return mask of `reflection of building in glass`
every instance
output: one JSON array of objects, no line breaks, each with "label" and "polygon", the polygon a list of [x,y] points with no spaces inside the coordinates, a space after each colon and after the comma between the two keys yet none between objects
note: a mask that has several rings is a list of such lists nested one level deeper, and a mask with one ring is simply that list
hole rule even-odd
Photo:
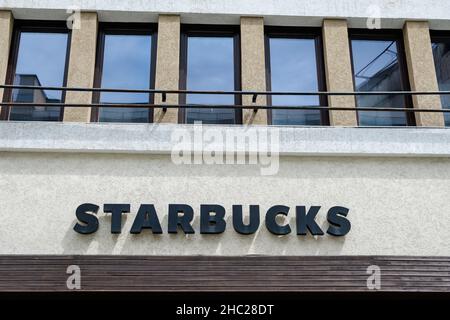
[{"label": "reflection of building in glass", "polygon": [[439,80],[439,85],[443,87],[439,88],[442,90],[450,90],[450,43],[434,43],[433,46],[433,52],[435,59],[437,77]]},{"label": "reflection of building in glass", "polygon": [[[138,123],[148,119],[148,109],[142,108],[124,108],[116,107],[112,108],[106,107],[101,107],[100,114],[104,122],[134,122]],[[132,103],[138,105],[147,104],[149,103]],[[119,103],[106,103],[112,105],[117,104],[121,104]]]},{"label": "reflection of building in glass", "polygon": [[[450,43],[442,42],[440,43],[434,43],[432,47],[435,62],[436,72],[437,77],[439,86],[439,90],[444,91],[450,91]],[[450,108],[450,95],[442,95],[441,98],[442,106],[445,108]],[[444,116],[446,125],[449,126],[450,124],[450,114],[445,112]]]},{"label": "reflection of building in glass", "polygon": [[228,110],[220,108],[213,108],[209,109],[201,108],[190,108],[187,117],[187,123],[193,123],[199,119],[201,119],[202,123],[207,124],[234,124],[234,110]]},{"label": "reflection of building in glass", "polygon": [[[23,102],[46,103],[57,103],[61,100],[48,97],[44,90],[20,89],[16,89],[13,93],[13,102]],[[43,86],[39,80],[38,76],[34,74],[15,74],[14,85],[31,86]]]},{"label": "reflection of building in glass", "polygon": [[[396,42],[392,42],[372,60],[365,66],[355,73],[355,81],[362,79],[364,80],[356,86],[356,91],[369,92],[392,91],[401,90],[399,82],[402,76],[398,60],[398,55],[393,46]],[[373,96],[358,96],[357,99],[359,107],[394,107],[403,108],[405,105],[404,97],[400,95],[375,95]],[[359,115],[362,123],[366,122],[376,125],[405,125],[405,114],[401,112],[365,112]],[[377,67],[377,73],[370,74],[371,67],[382,64],[382,60],[387,60],[381,68]]]},{"label": "reflection of building in glass", "polygon": [[[46,120],[49,115],[58,118],[59,116],[59,108],[55,107],[33,106],[28,107],[16,107],[11,110],[11,120],[27,120],[31,119],[36,120]],[[26,103],[58,103],[62,100],[53,98],[49,98],[44,90],[36,89],[13,89],[13,102]],[[14,85],[31,86],[42,86],[42,85],[37,75],[33,74],[15,74]]]}]

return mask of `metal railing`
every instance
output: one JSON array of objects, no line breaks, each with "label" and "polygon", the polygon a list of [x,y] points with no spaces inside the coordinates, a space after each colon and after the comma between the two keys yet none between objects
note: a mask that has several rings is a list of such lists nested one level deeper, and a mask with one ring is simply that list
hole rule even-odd
[{"label": "metal railing", "polygon": [[[298,92],[248,91],[221,91],[199,90],[172,90],[150,89],[135,89],[101,88],[67,87],[41,86],[15,85],[0,85],[0,89],[9,90],[19,89],[26,90],[35,90],[84,92],[99,93],[105,92],[110,93],[118,93],[161,94],[161,99],[162,103],[158,104],[152,103],[62,103],[45,102],[47,103],[23,102],[1,102],[0,106],[13,107],[57,107],[84,108],[88,107],[129,108],[152,108],[171,109],[194,108],[203,108],[207,109],[216,108],[234,108],[259,110],[265,110],[269,109],[274,110],[315,110],[338,111],[371,111],[378,112],[382,111],[416,113],[450,113],[450,109],[442,108],[368,107],[336,107],[312,105],[256,105],[259,96],[316,96],[320,97],[339,96],[394,96],[398,95],[407,96],[428,96],[433,95],[437,96],[450,95],[450,91],[390,91],[356,92],[340,92],[310,91]],[[252,96],[252,104],[248,105],[222,104],[166,104],[168,95],[217,95]]]}]

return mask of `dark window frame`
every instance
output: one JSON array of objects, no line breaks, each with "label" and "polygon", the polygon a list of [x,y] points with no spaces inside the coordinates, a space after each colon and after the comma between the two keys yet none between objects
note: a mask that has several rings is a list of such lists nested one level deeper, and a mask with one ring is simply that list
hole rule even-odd
[{"label": "dark window frame", "polygon": [[[241,81],[241,54],[240,31],[240,26],[232,25],[210,25],[188,24],[183,24],[181,27],[180,50],[180,71],[179,86],[180,90],[186,90],[187,86],[187,67],[188,59],[187,55],[188,49],[188,36],[214,37],[233,37],[234,49],[234,91],[241,91],[242,86]],[[242,108],[237,107],[235,110],[235,124],[243,124]],[[180,108],[178,114],[178,123],[182,124],[186,123],[186,108]],[[242,95],[235,95],[234,100],[234,104],[238,106],[242,105]],[[180,94],[179,99],[179,104],[186,104],[187,99],[186,94]]]},{"label": "dark window frame", "polygon": [[448,30],[430,30],[430,34],[431,42],[432,43],[436,41],[441,41],[443,40],[450,41],[450,31]]},{"label": "dark window frame", "polygon": [[[396,41],[399,65],[401,77],[401,85],[403,91],[410,91],[411,89],[407,64],[403,33],[402,30],[394,29],[373,30],[361,29],[348,29],[349,39],[349,44],[352,73],[352,78],[354,90],[356,93],[356,87],[353,52],[352,40],[375,40]],[[416,126],[415,114],[412,112],[405,112],[406,118],[406,126]],[[412,97],[409,95],[404,97],[404,108],[409,108],[413,109],[413,102]],[[354,96],[355,104],[358,108],[357,96]],[[356,112],[357,115],[358,127],[360,122],[359,117],[359,112]]]},{"label": "dark window frame", "polygon": [[[51,21],[29,20],[15,20],[14,23],[7,68],[6,83],[12,85],[14,81],[20,45],[20,37],[22,32],[49,33],[62,33],[67,34],[67,40],[66,55],[62,87],[67,85],[69,63],[70,57],[72,32],[67,26],[66,21]],[[10,106],[3,106],[1,109],[0,120],[9,120],[11,108]],[[11,89],[4,89],[3,101],[4,103],[11,102],[13,90]],[[60,107],[60,113],[58,121],[63,121],[64,111],[64,107]],[[62,91],[61,98],[61,103],[65,103],[66,91]]]},{"label": "dark window frame", "polygon": [[[270,51],[270,38],[283,38],[306,39],[312,39],[315,41],[317,78],[319,91],[327,91],[325,68],[322,31],[322,28],[304,27],[287,27],[265,26],[265,54],[266,76],[266,85],[267,91],[272,91],[271,78]],[[320,110],[321,118],[321,126],[330,126],[330,119],[328,110]],[[322,95],[319,98],[319,102],[321,106],[328,106],[328,100],[326,96]],[[272,109],[268,109],[267,120],[268,118],[268,124],[273,125]],[[272,106],[272,95],[267,95],[267,102],[268,106]]]},{"label": "dark window frame", "polygon": [[[150,69],[149,89],[155,89],[157,52],[158,26],[154,23],[114,23],[104,22],[99,24],[98,29],[97,48],[94,77],[94,88],[101,88],[101,85],[103,73],[103,67],[105,48],[105,39],[106,35],[149,35],[152,37],[150,57]],[[91,122],[99,122],[99,107],[91,107]],[[100,103],[101,92],[93,92],[92,99],[92,103]],[[154,112],[154,108],[148,108],[149,116],[148,114],[149,123],[153,123]],[[149,103],[154,104],[154,94],[149,94]]]}]

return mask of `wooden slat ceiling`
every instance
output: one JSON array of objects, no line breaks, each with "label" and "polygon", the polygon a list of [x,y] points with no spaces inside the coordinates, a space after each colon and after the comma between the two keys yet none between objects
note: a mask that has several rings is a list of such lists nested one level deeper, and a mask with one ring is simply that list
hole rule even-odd
[{"label": "wooden slat ceiling", "polygon": [[381,268],[381,292],[450,292],[450,257],[346,256],[329,257],[319,256],[312,257],[276,256],[221,257],[215,256],[114,256],[27,256],[15,255],[13,256],[0,256],[0,292],[67,292],[66,281],[69,276],[66,272],[68,265],[78,265],[81,269],[81,291],[88,292],[104,291],[109,292],[126,291],[149,292],[186,292],[190,291],[203,292],[240,292],[359,292],[372,291],[367,288],[367,268],[373,264]]}]

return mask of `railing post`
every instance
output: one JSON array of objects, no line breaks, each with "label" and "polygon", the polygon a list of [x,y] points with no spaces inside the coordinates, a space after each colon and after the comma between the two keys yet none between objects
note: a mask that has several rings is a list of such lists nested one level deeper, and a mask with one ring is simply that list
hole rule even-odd
[{"label": "railing post", "polygon": [[[180,47],[180,16],[176,15],[160,15],[158,22],[157,56],[155,84],[155,89],[174,90],[179,90],[179,77]],[[154,122],[178,123],[178,109],[168,109],[164,112],[162,108],[157,108],[154,113]],[[167,94],[165,104],[179,104],[179,95],[175,94]],[[159,104],[163,103],[161,94],[155,94],[155,103]]]},{"label": "railing post", "polygon": [[[242,91],[266,91],[266,76],[264,34],[264,21],[262,17],[241,17],[241,69]],[[243,124],[267,124],[267,110],[259,110],[255,112],[253,109],[247,109],[243,111]],[[251,95],[242,96],[242,103],[245,105],[266,105],[266,96],[258,96],[256,103],[253,103]]]},{"label": "railing post", "polygon": [[[404,26],[403,30],[407,64],[411,88],[412,91],[439,91],[434,63],[433,55],[431,45],[431,40],[428,22],[424,21],[407,21]],[[444,117],[442,113],[425,113],[415,112],[416,125],[421,126],[444,127]],[[441,101],[439,96],[429,95],[420,96],[415,94],[412,98],[414,108],[427,109],[442,109]]]},{"label": "railing post", "polygon": [[[80,28],[72,30],[70,54],[67,83],[67,87],[82,87],[93,88],[94,79],[96,54],[97,36],[98,24],[97,13],[93,12],[82,12],[80,15]],[[67,107],[64,111],[64,121],[71,122],[89,122],[91,117],[91,108],[73,108]],[[66,94],[65,102],[75,104],[77,103],[84,104],[92,102],[92,92],[84,92],[68,91]]]},{"label": "railing post", "polygon": [[[11,11],[0,11],[0,83],[5,84],[7,74],[9,57],[10,47],[12,38],[13,26],[14,19]],[[0,89],[0,101],[3,101],[3,91],[4,90]],[[0,115],[2,108],[0,105]]]},{"label": "railing post", "polygon": [[[347,20],[328,19],[323,20],[323,41],[327,88],[328,91],[345,92],[353,92],[354,90],[349,41],[347,24]],[[330,118],[330,124],[333,126],[357,126],[357,112],[349,111],[331,111],[329,112]],[[330,107],[350,107],[354,108],[356,105],[355,97],[351,96],[329,96],[328,101]]]}]

